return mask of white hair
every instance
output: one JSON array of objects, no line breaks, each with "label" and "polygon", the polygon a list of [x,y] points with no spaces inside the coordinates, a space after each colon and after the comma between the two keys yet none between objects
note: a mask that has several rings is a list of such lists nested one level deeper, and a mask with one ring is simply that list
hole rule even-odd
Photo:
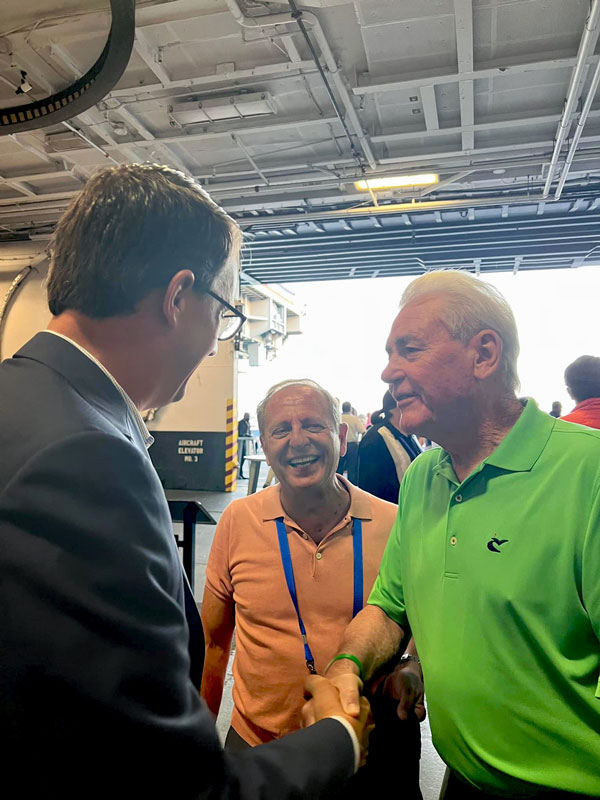
[{"label": "white hair", "polygon": [[452,337],[466,344],[480,331],[486,329],[493,329],[502,340],[501,374],[506,387],[516,392],[520,385],[517,370],[517,361],[519,353],[519,341],[516,323],[512,310],[503,295],[493,286],[465,271],[451,270],[434,270],[423,275],[412,281],[403,293],[400,303],[400,308],[428,296],[440,296],[445,300],[441,321],[448,330]]},{"label": "white hair", "polygon": [[316,382],[310,379],[305,378],[303,379],[287,379],[271,387],[257,407],[257,418],[260,435],[264,434],[264,419],[266,406],[271,398],[280,391],[291,386],[307,386],[316,390],[322,394],[330,408],[331,415],[337,430],[341,422],[339,403],[331,394]]}]

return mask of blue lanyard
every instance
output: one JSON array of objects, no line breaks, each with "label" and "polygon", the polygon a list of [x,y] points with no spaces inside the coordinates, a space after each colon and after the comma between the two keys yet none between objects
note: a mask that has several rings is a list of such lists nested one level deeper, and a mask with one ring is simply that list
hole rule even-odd
[{"label": "blue lanyard", "polygon": [[[289,544],[283,517],[278,517],[276,521],[279,544],[283,568],[287,585],[298,619],[299,626],[302,637],[307,668],[311,674],[316,674],[313,656],[307,640],[306,630],[299,610]],[[353,518],[352,527],[354,564],[353,571],[353,618],[363,608],[363,561],[362,538],[362,524],[360,519]]]}]

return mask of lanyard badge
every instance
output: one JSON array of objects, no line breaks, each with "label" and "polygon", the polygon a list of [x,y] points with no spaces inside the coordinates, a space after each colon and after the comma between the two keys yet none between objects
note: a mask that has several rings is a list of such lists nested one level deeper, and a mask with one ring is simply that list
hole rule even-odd
[{"label": "lanyard badge", "polygon": [[[276,522],[280,551],[287,587],[295,609],[302,638],[307,668],[310,674],[317,674],[312,653],[307,638],[306,630],[300,613],[296,591],[292,562],[288,539],[283,517],[278,517]],[[363,608],[363,563],[362,540],[362,523],[360,519],[353,518],[352,523],[353,549],[353,618]]]}]

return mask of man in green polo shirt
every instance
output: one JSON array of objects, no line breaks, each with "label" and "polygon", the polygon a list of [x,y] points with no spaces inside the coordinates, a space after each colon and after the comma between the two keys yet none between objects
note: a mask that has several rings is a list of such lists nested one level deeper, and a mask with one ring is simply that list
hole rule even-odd
[{"label": "man in green polo shirt", "polygon": [[409,625],[422,662],[434,743],[451,770],[445,798],[600,796],[600,431],[554,419],[539,410],[532,399],[523,404],[516,398],[518,342],[515,320],[508,304],[494,288],[466,273],[438,272],[420,277],[407,288],[387,342],[389,362],[382,375],[402,411],[402,430],[430,438],[443,446],[420,455],[408,470],[401,485],[398,514],[368,606],[351,623],[328,675],[340,689],[347,710],[352,711],[362,682],[396,651]]}]

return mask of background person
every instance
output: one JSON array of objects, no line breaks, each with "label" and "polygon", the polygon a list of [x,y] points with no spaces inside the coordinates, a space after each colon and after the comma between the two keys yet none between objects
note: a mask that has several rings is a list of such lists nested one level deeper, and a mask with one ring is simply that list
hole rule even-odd
[{"label": "background person", "polygon": [[321,723],[238,759],[222,753],[212,717],[198,693],[205,649],[199,615],[180,562],[165,494],[146,450],[152,441],[139,412],[178,400],[199,363],[217,350],[217,340],[233,337],[245,318],[233,308],[240,234],[236,224],[191,180],[167,167],[122,164],[93,176],[60,219],[52,241],[48,290],[51,324],[0,366],[0,603],[0,714],[3,726],[3,778],[24,797],[74,798],[139,797],[283,798],[321,795],[354,772],[357,741],[366,720],[354,727],[344,716],[336,693],[316,676],[312,683]]},{"label": "background person", "polygon": [[247,411],[241,420],[238,421],[238,450],[239,472],[239,478],[242,479],[247,479],[243,474],[243,465],[245,458],[248,454],[248,448],[251,440],[250,414]]},{"label": "background person", "polygon": [[373,423],[359,443],[358,454],[359,461],[358,484],[362,489],[390,502],[397,503],[400,484],[404,474],[412,462],[422,451],[414,436],[404,435],[399,427],[400,419],[400,412],[394,399],[387,391],[384,396],[382,409],[373,413],[371,417]]},{"label": "background person", "polygon": [[358,478],[358,444],[362,435],[365,433],[365,427],[354,411],[350,402],[347,401],[342,404],[342,422],[346,423],[347,429],[346,452],[341,458],[337,470],[340,475],[347,471],[348,480],[356,486]]},{"label": "background person", "polygon": [[[218,524],[208,562],[202,612],[207,647],[202,694],[214,716],[218,716],[234,627],[237,632],[234,665],[233,718],[225,747],[238,751],[275,739],[300,728],[304,681],[310,669],[322,673],[335,654],[346,625],[364,604],[376,576],[389,533],[398,508],[359,489],[334,472],[345,447],[346,425],[340,422],[337,401],[319,385],[307,379],[285,381],[271,388],[257,410],[262,448],[280,484],[229,504]],[[377,739],[370,745],[377,764],[360,778],[360,786],[388,788],[390,779],[398,776],[396,759],[403,760],[399,789],[407,799],[419,796],[419,722],[414,714],[404,713],[405,722],[399,721],[394,707],[379,699],[383,717],[376,723]],[[402,663],[403,677],[418,689],[421,718],[424,714],[419,663],[408,657]],[[303,646],[302,625],[308,644]]]},{"label": "background person", "polygon": [[[409,621],[423,667],[433,742],[451,771],[445,797],[453,798],[600,796],[600,482],[600,432],[554,419],[539,410],[531,398],[524,405],[516,398],[518,335],[510,307],[496,289],[466,272],[431,272],[413,281],[406,290],[386,344],[389,362],[382,374],[401,411],[404,431],[429,437],[442,446],[417,457],[405,475],[400,488],[398,516],[367,606],[349,625],[339,650],[358,659],[365,679],[398,648]],[[338,659],[327,673],[344,692],[347,710],[356,701],[359,666],[350,659]]]},{"label": "background person", "polygon": [[549,415],[555,418],[559,418],[562,413],[562,403],[559,401],[553,401],[551,409]]},{"label": "background person", "polygon": [[568,414],[561,419],[594,428],[600,429],[600,357],[585,355],[580,357],[567,367],[565,371],[565,381],[569,394],[576,403],[575,408]]}]

